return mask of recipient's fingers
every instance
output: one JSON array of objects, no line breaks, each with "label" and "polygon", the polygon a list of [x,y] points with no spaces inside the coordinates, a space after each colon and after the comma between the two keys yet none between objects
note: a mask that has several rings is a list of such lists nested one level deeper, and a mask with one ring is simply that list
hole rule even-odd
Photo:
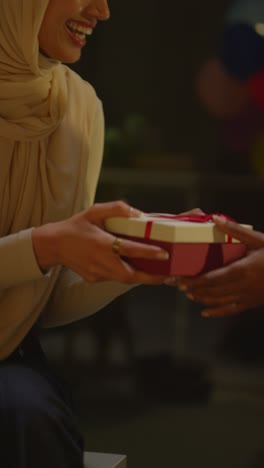
[{"label": "recipient's fingers", "polygon": [[236,239],[245,244],[250,248],[255,249],[253,248],[258,248],[264,246],[264,235],[263,233],[246,228],[234,222],[225,219],[225,218],[214,216],[213,218],[215,223],[220,230]]},{"label": "recipient's fingers", "polygon": [[224,295],[216,296],[212,296],[211,294],[207,295],[200,294],[194,293],[187,293],[186,295],[189,299],[194,301],[195,302],[201,303],[205,305],[212,305],[217,306],[224,305],[237,302],[237,295],[230,295],[222,296]]},{"label": "recipient's fingers", "polygon": [[235,262],[234,263],[218,269],[209,272],[200,276],[193,278],[189,278],[183,277],[175,279],[175,284],[182,291],[198,289],[205,287],[209,287],[210,288],[216,286],[222,287],[224,285],[240,280],[247,261],[246,257],[245,257]]},{"label": "recipient's fingers", "polygon": [[202,317],[209,318],[219,318],[232,315],[236,315],[244,311],[246,309],[240,304],[235,302],[227,305],[216,307],[209,308],[205,309],[201,312]]},{"label": "recipient's fingers", "polygon": [[194,289],[190,288],[185,292],[188,294],[194,295],[197,297],[208,297],[215,298],[220,297],[224,299],[224,298],[229,296],[234,295],[235,290],[237,295],[238,292],[243,292],[244,284],[238,284],[235,282],[229,282],[224,285],[219,285],[210,287],[192,288]]}]

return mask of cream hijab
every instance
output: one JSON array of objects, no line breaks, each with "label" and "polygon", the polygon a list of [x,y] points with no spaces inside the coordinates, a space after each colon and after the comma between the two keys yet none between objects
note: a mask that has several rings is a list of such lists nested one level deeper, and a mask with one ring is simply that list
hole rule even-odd
[{"label": "cream hijab", "polygon": [[[91,165],[90,154],[91,133],[98,100],[92,87],[73,72],[60,63],[41,56],[38,49],[38,34],[49,0],[0,0],[0,189],[0,238],[47,222],[64,219],[82,208],[84,201],[87,164]],[[30,328],[45,305],[59,274],[59,268],[55,268],[51,273],[40,280],[9,289],[0,292],[0,312],[8,316],[7,323],[0,321],[0,359],[2,343],[12,348],[20,341]],[[94,194],[96,181],[90,180],[94,186],[89,188],[90,193]],[[17,307],[17,297],[21,298]],[[92,194],[88,203],[92,203]],[[97,168],[101,165],[98,161]]]},{"label": "cream hijab", "polygon": [[65,112],[67,93],[62,69],[56,62],[39,57],[38,46],[38,34],[45,11],[49,2],[48,0],[1,0],[0,39],[1,48],[0,57],[0,107],[1,111],[0,128],[0,136],[23,141],[31,141],[48,135],[55,129]]}]

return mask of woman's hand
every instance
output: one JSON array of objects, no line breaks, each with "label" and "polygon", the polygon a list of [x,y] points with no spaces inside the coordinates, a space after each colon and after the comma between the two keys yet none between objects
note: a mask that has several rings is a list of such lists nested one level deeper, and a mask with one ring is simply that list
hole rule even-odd
[{"label": "woman's hand", "polygon": [[229,265],[194,278],[180,278],[175,280],[175,284],[192,300],[209,306],[201,312],[204,317],[222,317],[228,315],[237,314],[245,310],[264,304],[264,233],[250,230],[230,221],[218,217],[214,217],[215,223],[220,230],[247,245],[248,253],[244,258],[240,259]]},{"label": "woman's hand", "polygon": [[119,255],[113,252],[112,247],[116,237],[104,230],[104,220],[109,217],[118,216],[139,216],[141,212],[120,201],[96,204],[90,208],[63,221],[42,226],[33,230],[32,237],[35,254],[40,267],[45,270],[54,265],[63,265],[77,273],[88,282],[93,282],[105,280],[114,280],[130,284],[163,284],[165,276],[147,274],[136,270],[121,257],[139,257],[149,259],[168,259],[168,254],[163,249],[138,242],[122,239],[119,249]]}]

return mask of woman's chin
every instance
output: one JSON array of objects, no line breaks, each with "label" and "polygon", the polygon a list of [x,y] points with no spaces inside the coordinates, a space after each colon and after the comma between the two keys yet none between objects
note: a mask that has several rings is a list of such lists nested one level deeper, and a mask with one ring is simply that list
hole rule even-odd
[{"label": "woman's chin", "polygon": [[54,60],[61,62],[70,64],[79,61],[81,57],[81,51],[78,49],[74,50],[64,51],[51,52],[47,52],[43,49],[39,49],[40,53],[45,57],[49,59]]}]

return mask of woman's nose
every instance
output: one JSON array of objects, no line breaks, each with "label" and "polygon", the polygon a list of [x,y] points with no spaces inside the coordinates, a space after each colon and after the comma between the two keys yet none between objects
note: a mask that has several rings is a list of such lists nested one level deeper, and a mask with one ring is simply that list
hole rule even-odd
[{"label": "woman's nose", "polygon": [[84,9],[84,14],[88,14],[86,15],[88,16],[94,15],[97,19],[102,21],[104,20],[108,20],[110,17],[110,12],[107,0],[91,0],[93,1],[88,3],[90,4]]}]

